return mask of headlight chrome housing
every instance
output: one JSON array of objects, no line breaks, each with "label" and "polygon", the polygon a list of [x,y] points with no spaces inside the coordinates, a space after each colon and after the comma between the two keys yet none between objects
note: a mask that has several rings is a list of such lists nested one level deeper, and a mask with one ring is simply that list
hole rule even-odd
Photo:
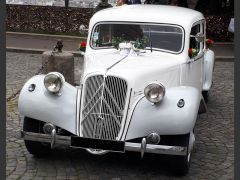
[{"label": "headlight chrome housing", "polygon": [[63,75],[61,73],[55,72],[51,72],[47,74],[44,79],[44,85],[47,90],[52,93],[57,94],[58,94],[63,86],[64,82],[65,84],[65,79]]},{"label": "headlight chrome housing", "polygon": [[161,102],[163,98],[165,95],[165,88],[162,84],[158,83],[152,83],[148,85],[147,85],[144,90],[145,97],[152,103],[157,103]]}]

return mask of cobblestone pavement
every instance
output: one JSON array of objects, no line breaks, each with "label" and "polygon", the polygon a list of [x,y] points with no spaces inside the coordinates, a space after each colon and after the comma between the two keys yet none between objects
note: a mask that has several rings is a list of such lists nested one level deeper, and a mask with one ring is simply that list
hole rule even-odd
[{"label": "cobblestone pavement", "polygon": [[[214,83],[210,94],[208,106],[208,114],[200,115],[197,121],[196,130],[196,149],[192,156],[192,162],[190,172],[186,177],[176,177],[171,171],[171,165],[165,157],[150,155],[146,155],[142,161],[139,154],[130,153],[124,154],[118,154],[112,153],[101,156],[94,156],[88,153],[83,150],[59,149],[54,150],[54,155],[43,158],[36,158],[27,152],[22,139],[20,139],[20,127],[21,123],[16,106],[17,100],[12,101],[7,104],[7,179],[79,179],[103,180],[108,179],[116,180],[131,179],[152,179],[150,180],[159,179],[163,180],[166,179],[191,179],[195,180],[202,179],[218,179],[222,180],[233,179],[233,163],[234,159],[233,152],[234,147],[233,110],[234,99],[233,92],[233,72],[234,62],[216,62],[214,74]],[[41,65],[41,55],[22,54],[14,53],[7,53],[7,97],[22,86],[24,82],[34,74]],[[76,67],[80,64],[79,59],[76,59]],[[79,69],[75,72],[79,74]]]}]

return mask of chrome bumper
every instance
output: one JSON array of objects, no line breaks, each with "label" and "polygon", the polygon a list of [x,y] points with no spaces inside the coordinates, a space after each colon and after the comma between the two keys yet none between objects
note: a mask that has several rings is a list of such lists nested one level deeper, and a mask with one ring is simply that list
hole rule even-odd
[{"label": "chrome bumper", "polygon": [[[142,143],[137,143],[125,142],[124,149],[124,151],[127,151],[140,152],[142,157],[143,157],[144,153],[164,154],[173,155],[186,155],[187,153],[187,147],[177,146],[156,145],[150,144],[146,144],[145,138],[143,138]],[[53,149],[54,145],[61,145],[71,147],[71,137],[69,136],[52,135],[36,133],[21,131],[21,136],[24,140],[35,141],[40,142],[51,143]],[[81,147],[80,148],[86,149],[88,148]]]}]

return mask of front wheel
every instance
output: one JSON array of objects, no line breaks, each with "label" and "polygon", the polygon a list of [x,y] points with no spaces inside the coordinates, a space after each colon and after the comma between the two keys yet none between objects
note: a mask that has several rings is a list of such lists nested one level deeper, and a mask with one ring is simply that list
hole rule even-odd
[{"label": "front wheel", "polygon": [[205,101],[206,104],[208,102],[209,92],[207,91],[202,91],[202,95]]},{"label": "front wheel", "polygon": [[190,151],[187,155],[183,156],[175,156],[174,162],[175,164],[174,163],[175,168],[175,172],[177,175],[184,176],[189,172],[191,160],[191,153]]},{"label": "front wheel", "polygon": [[[39,156],[39,157],[48,155],[51,151],[50,144],[48,143],[43,143],[34,141],[24,140],[26,148],[30,154],[33,154],[35,156]],[[24,117],[23,128],[23,130],[27,132],[40,133],[42,132],[42,126],[43,126],[41,122],[37,120],[26,117]]]},{"label": "front wheel", "polygon": [[180,176],[184,176],[189,172],[191,160],[192,149],[190,149],[191,136],[191,132],[189,135],[184,137],[183,139],[182,137],[182,141],[181,144],[187,147],[188,147],[186,155],[177,155],[173,156],[174,160],[173,158],[174,166],[174,171],[176,174],[176,175]]}]

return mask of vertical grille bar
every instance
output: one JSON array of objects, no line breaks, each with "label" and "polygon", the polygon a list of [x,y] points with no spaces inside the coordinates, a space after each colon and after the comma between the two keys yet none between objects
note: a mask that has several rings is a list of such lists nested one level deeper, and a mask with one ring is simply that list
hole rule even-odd
[{"label": "vertical grille bar", "polygon": [[108,76],[104,79],[103,75],[98,75],[96,76],[92,76],[87,79],[84,88],[84,95],[83,100],[84,98],[83,104],[81,126],[82,124],[82,132],[84,137],[94,138],[101,139],[114,140],[117,138],[122,127],[121,126],[123,118],[123,114],[126,101],[127,89],[127,85],[126,81],[120,78],[112,76]]}]

